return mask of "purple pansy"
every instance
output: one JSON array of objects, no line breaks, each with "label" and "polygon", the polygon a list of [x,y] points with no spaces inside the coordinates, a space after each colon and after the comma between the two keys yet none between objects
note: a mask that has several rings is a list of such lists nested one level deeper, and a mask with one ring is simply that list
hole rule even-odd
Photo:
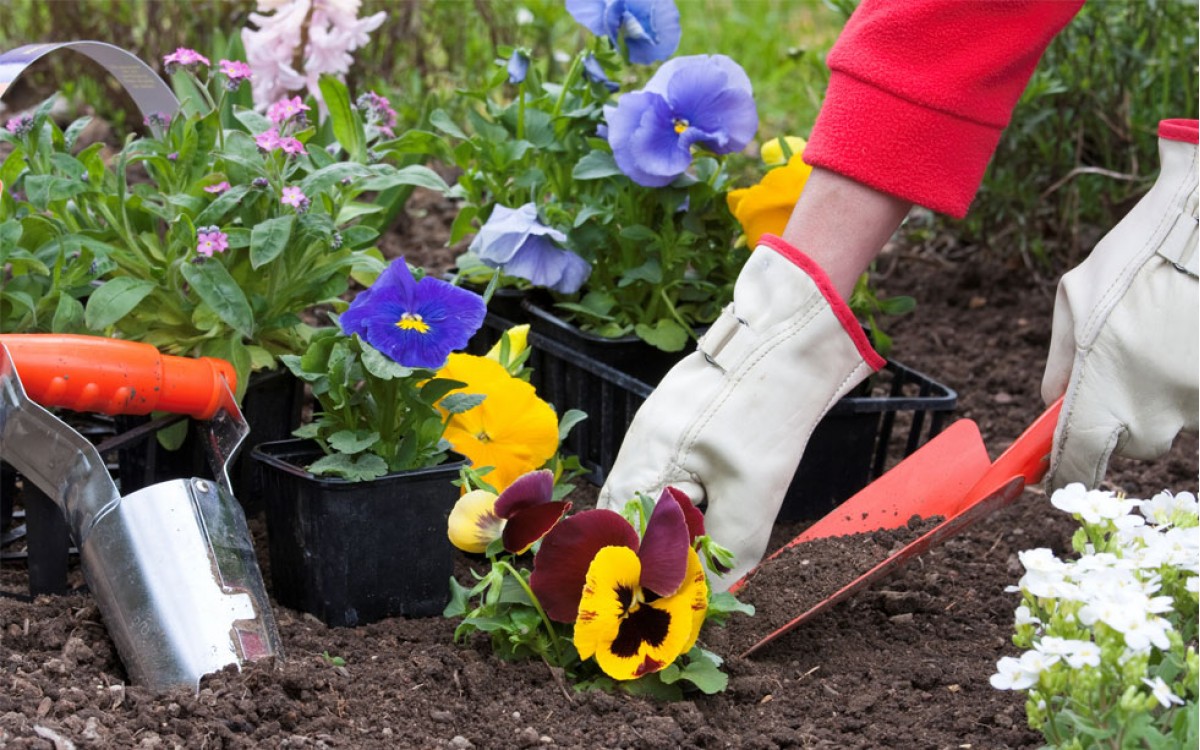
[{"label": "purple pansy", "polygon": [[725,154],[741,150],[749,143],[757,129],[758,117],[750,82],[742,67],[724,55],[698,55],[672,59],[661,67],[642,90],[624,95],[615,106],[609,105],[604,108],[609,140],[618,167],[635,182],[646,187],[663,187],[684,173],[691,164],[693,144],[717,154]]},{"label": "purple pansy", "polygon": [[582,65],[583,74],[585,78],[592,82],[604,85],[609,92],[615,92],[619,89],[619,85],[609,79],[606,73],[598,60],[594,55],[589,54],[584,57]]},{"label": "purple pansy", "polygon": [[436,369],[443,366],[450,352],[463,347],[482,324],[486,311],[485,303],[479,295],[428,275],[416,282],[403,258],[396,258],[372,286],[358,294],[340,319],[342,330],[348,335],[357,334],[367,343],[404,367]]},{"label": "purple pansy", "polygon": [[591,266],[582,257],[555,244],[567,241],[565,234],[540,222],[534,203],[527,203],[514,210],[498,204],[469,247],[489,267],[499,268],[507,275],[523,278],[534,284],[567,294],[577,291],[590,274]]},{"label": "purple pansy", "polygon": [[681,31],[678,11],[673,0],[566,0],[566,8],[575,20],[598,36],[607,36],[615,47],[620,36],[624,38],[630,63],[648,64],[669,58],[675,51],[680,41]]}]

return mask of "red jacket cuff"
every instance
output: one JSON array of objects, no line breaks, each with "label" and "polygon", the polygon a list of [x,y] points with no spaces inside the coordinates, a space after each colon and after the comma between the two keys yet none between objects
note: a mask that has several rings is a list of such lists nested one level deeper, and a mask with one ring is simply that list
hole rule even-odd
[{"label": "red jacket cuff", "polygon": [[[933,210],[959,218],[965,216],[1003,130],[909,101],[847,74],[833,72],[820,114],[804,153],[805,163],[833,171],[879,190]],[[871,113],[888,112],[886,120]]]}]

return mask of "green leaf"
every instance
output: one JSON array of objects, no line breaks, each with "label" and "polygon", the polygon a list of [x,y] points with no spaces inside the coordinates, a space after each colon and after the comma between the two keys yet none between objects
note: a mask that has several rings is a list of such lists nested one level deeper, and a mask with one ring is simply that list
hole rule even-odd
[{"label": "green leaf", "polygon": [[635,326],[635,333],[640,338],[663,351],[674,352],[681,351],[689,339],[688,331],[672,319],[661,319],[652,326],[640,323]]},{"label": "green leaf", "polygon": [[334,136],[354,161],[361,162],[366,161],[366,142],[363,126],[352,108],[347,86],[330,75],[322,75],[319,80],[319,87],[331,121]]},{"label": "green leaf", "polygon": [[443,611],[443,617],[450,618],[455,618],[465,616],[469,610],[470,590],[463,586],[452,576],[449,578],[450,599]]},{"label": "green leaf", "polygon": [[440,401],[439,406],[451,414],[459,414],[468,411],[482,403],[487,397],[483,394],[453,393],[445,397]]},{"label": "green leaf", "polygon": [[85,318],[83,305],[76,299],[67,294],[59,294],[57,303],[51,324],[51,331],[57,333],[85,333]]},{"label": "green leaf", "polygon": [[360,190],[380,191],[399,186],[405,185],[425,188],[443,193],[450,189],[442,177],[431,169],[422,165],[410,165],[405,167],[391,171],[382,172],[366,178],[355,186]]},{"label": "green leaf", "polygon": [[250,256],[251,266],[256,270],[276,259],[285,249],[290,238],[295,221],[295,215],[288,215],[266,220],[255,225],[251,232]]},{"label": "green leaf", "polygon": [[51,202],[58,202],[72,198],[88,190],[90,185],[79,180],[74,180],[53,175],[28,175],[25,180],[26,196],[30,204],[41,210],[46,210]]},{"label": "green leaf", "polygon": [[468,136],[464,133],[443,109],[437,109],[431,113],[429,120],[431,125],[441,131],[461,140],[468,140]]},{"label": "green leaf", "polygon": [[568,409],[562,416],[559,421],[558,433],[560,443],[565,441],[571,429],[577,424],[587,419],[588,415],[584,411],[576,409]]},{"label": "green leaf", "polygon": [[127,315],[147,296],[157,288],[156,283],[149,280],[126,277],[118,277],[105,282],[89,296],[84,319],[88,328],[95,331],[102,331]]},{"label": "green leaf", "polygon": [[622,174],[611,153],[600,151],[592,151],[579,160],[572,172],[573,179],[582,181],[603,179]]},{"label": "green leaf", "polygon": [[252,109],[239,108],[234,109],[234,116],[247,130],[251,135],[257,135],[265,132],[272,127],[272,123],[267,117]]},{"label": "green leaf", "polygon": [[413,368],[405,367],[360,339],[361,343],[361,360],[365,369],[372,375],[386,381],[408,377],[413,372]]},{"label": "green leaf", "polygon": [[353,481],[366,481],[386,475],[388,471],[386,460],[376,455],[368,453],[357,457],[339,453],[323,457],[309,466],[308,471],[315,475],[334,475]]},{"label": "green leaf", "polygon": [[719,662],[713,660],[714,655],[700,648],[694,648],[688,655],[688,664],[680,670],[677,662],[664,669],[660,674],[662,681],[667,684],[672,684],[681,680],[689,682],[702,692],[708,695],[719,693],[725,690],[728,684],[728,676],[719,670]]},{"label": "green leaf", "polygon": [[240,203],[250,189],[250,185],[238,185],[224,192],[198,213],[195,220],[196,226],[203,226],[218,225],[232,209]]},{"label": "green leaf", "polygon": [[255,321],[251,307],[243,291],[222,264],[214,259],[201,263],[184,263],[180,267],[183,277],[201,299],[209,305],[226,324],[244,336],[251,337],[255,329]]},{"label": "green leaf", "polygon": [[365,430],[341,430],[329,436],[328,441],[330,447],[341,453],[354,454],[362,452],[378,442],[380,437],[377,432]]},{"label": "green leaf", "polygon": [[68,126],[63,135],[65,147],[69,150],[73,149],[75,143],[79,136],[90,123],[92,119],[89,115],[77,119]]}]

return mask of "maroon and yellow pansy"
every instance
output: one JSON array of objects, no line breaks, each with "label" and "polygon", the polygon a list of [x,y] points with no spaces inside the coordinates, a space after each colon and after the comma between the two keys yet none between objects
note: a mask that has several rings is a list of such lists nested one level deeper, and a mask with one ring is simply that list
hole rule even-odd
[{"label": "maroon and yellow pansy", "polygon": [[502,538],[505,551],[514,554],[522,554],[546,534],[572,508],[570,503],[553,500],[554,473],[545,469],[524,474],[511,483],[499,496],[479,489],[462,496],[451,512],[448,525],[448,535],[455,546],[467,552],[482,553],[495,539]]}]

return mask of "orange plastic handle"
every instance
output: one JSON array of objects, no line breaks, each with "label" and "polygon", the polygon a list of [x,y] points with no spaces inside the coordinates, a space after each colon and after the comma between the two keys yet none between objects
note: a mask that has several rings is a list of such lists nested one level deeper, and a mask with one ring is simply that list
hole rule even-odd
[{"label": "orange plastic handle", "polygon": [[22,384],[30,398],[43,406],[109,414],[146,414],[156,410],[187,415],[199,419],[210,419],[226,401],[226,394],[236,389],[237,376],[233,366],[225,360],[210,357],[190,358],[162,354],[151,344],[92,336],[64,334],[0,334],[0,343],[8,349]]}]

